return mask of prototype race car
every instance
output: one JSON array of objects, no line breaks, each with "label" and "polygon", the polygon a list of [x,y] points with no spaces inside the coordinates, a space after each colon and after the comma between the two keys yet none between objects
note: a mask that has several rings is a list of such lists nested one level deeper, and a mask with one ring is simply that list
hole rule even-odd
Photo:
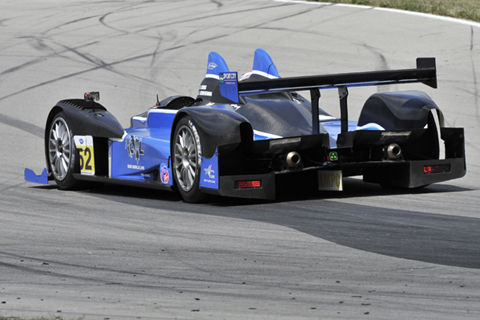
[{"label": "prototype race car", "polygon": [[[416,69],[393,70],[327,75],[280,78],[277,69],[269,55],[260,48],[254,54],[253,70],[239,78],[236,72],[230,72],[223,58],[213,51],[209,54],[206,76],[200,85],[198,97],[176,96],[164,99],[144,113],[131,117],[131,127],[126,129],[100,104],[98,92],[85,93],[84,99],[62,100],[53,107],[47,118],[45,136],[45,151],[47,167],[39,177],[30,169],[25,169],[25,180],[33,182],[46,183],[53,178],[60,189],[90,188],[94,184],[103,182],[179,191],[185,202],[199,202],[208,194],[248,198],[275,199],[278,190],[290,189],[343,190],[342,177],[362,175],[364,181],[378,183],[385,187],[415,188],[464,176],[466,168],[463,128],[445,128],[443,113],[426,93],[418,91],[375,93],[367,99],[357,121],[349,121],[347,103],[348,87],[420,82],[433,88],[437,87],[435,58],[418,58]],[[340,119],[336,119],[319,108],[320,89],[338,89],[340,104]],[[296,91],[310,91],[310,99],[305,99]]]}]

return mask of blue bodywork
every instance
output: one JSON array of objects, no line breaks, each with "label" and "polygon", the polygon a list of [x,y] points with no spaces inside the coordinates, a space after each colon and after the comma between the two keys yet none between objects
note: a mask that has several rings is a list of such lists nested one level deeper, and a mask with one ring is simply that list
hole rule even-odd
[{"label": "blue bodywork", "polygon": [[118,141],[114,140],[110,140],[109,145],[109,177],[114,179],[131,180],[154,180],[154,171],[159,169],[162,184],[168,185],[172,185],[172,176],[171,169],[168,163],[170,155],[170,138],[172,125],[176,112],[169,110],[162,110],[152,109],[148,112],[147,117],[134,117],[132,120],[132,128],[125,129],[125,134],[122,140]]},{"label": "blue bodywork", "polygon": [[[125,130],[124,138],[120,141],[110,140],[109,146],[110,174],[110,178],[114,179],[138,181],[154,181],[158,173],[161,184],[169,187],[173,185],[172,172],[170,154],[170,141],[173,121],[177,112],[176,110],[162,109],[150,109],[144,117],[137,116],[132,118],[132,127]],[[216,155],[210,158],[203,158],[201,165],[201,174],[200,187],[214,189],[218,189],[218,160]]]}]

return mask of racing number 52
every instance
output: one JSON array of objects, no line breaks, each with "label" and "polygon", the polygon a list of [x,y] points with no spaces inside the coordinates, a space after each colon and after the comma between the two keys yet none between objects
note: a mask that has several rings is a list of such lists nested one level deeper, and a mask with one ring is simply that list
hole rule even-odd
[{"label": "racing number 52", "polygon": [[[86,147],[85,149],[79,149],[80,159],[80,167],[81,171],[92,171],[92,169],[93,169],[91,164],[92,156],[92,151],[90,147]],[[81,154],[84,153],[83,155]],[[85,159],[86,157],[86,161]]]},{"label": "racing number 52", "polygon": [[74,136],[77,151],[78,150],[80,166],[80,173],[83,175],[95,175],[95,164],[93,140],[93,136]]}]

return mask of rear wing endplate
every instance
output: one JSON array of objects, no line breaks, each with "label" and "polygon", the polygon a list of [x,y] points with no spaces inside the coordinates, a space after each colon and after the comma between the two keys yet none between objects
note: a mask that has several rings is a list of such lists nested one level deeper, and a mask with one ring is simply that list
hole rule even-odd
[{"label": "rear wing endplate", "polygon": [[341,115],[341,133],[348,131],[348,112],[347,107],[348,87],[373,86],[421,82],[433,88],[437,88],[436,67],[435,58],[416,58],[416,69],[408,69],[364,72],[324,75],[297,77],[293,77],[255,81],[238,82],[237,72],[228,72],[220,73],[220,91],[222,96],[235,103],[239,103],[239,96],[243,95],[262,94],[286,91],[294,91],[309,90],[311,94],[312,114],[312,134],[319,134],[319,102],[320,94],[319,89],[328,89],[337,88],[339,92]]}]

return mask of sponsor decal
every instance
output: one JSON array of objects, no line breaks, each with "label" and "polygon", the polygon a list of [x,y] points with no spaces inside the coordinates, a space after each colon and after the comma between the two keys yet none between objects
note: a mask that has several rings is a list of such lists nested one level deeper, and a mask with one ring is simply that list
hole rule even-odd
[{"label": "sponsor decal", "polygon": [[142,148],[142,138],[136,137],[134,135],[130,135],[125,141],[126,141],[126,143],[125,147],[127,150],[129,157],[133,159],[134,155],[137,162],[137,166],[138,165],[140,158],[140,156],[144,155],[144,152]]},{"label": "sponsor decal", "polygon": [[237,77],[237,73],[235,72],[224,72],[219,74],[219,86],[221,95],[226,98],[233,102],[238,103],[239,101],[238,92]]},{"label": "sponsor decal", "polygon": [[217,66],[217,64],[213,62],[211,62],[209,63],[207,68],[210,70],[214,70]]},{"label": "sponsor decal", "polygon": [[203,90],[199,91],[199,95],[204,96],[212,96],[212,92],[208,91],[201,91]]},{"label": "sponsor decal", "polygon": [[201,85],[200,88],[200,90],[206,90],[207,89],[207,85]]},{"label": "sponsor decal", "polygon": [[220,81],[236,81],[237,77],[237,73],[235,72],[225,72],[220,74]]},{"label": "sponsor decal", "polygon": [[340,170],[321,170],[319,171],[318,172],[318,176],[319,190],[340,191],[344,190],[343,189],[343,184],[342,171]]},{"label": "sponsor decal", "polygon": [[164,184],[166,184],[168,183],[170,179],[170,175],[168,170],[166,166],[163,166],[160,173],[161,182]]},{"label": "sponsor decal", "polygon": [[[212,164],[210,164],[208,168],[204,169],[205,173],[205,175],[207,175],[209,179],[215,179],[215,174],[214,176],[215,171],[212,168]],[[214,182],[215,181],[211,181],[213,184]],[[211,182],[209,181],[207,181],[209,182]]]},{"label": "sponsor decal", "polygon": [[144,166],[136,165],[128,164],[127,167],[129,169],[141,170],[145,170],[145,167]]},{"label": "sponsor decal", "polygon": [[145,180],[148,180],[153,181],[154,176],[152,175],[154,174],[148,173],[142,173],[141,176],[144,177]]},{"label": "sponsor decal", "polygon": [[203,158],[201,168],[200,187],[203,187],[213,189],[218,189],[219,185],[218,166],[218,155],[216,152],[213,157],[209,159]]}]

